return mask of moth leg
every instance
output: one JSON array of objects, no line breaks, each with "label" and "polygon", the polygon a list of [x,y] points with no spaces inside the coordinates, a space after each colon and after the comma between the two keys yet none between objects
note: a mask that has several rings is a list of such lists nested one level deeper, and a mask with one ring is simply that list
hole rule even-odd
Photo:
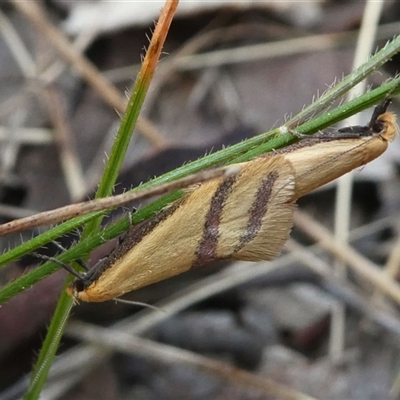
[{"label": "moth leg", "polygon": [[368,128],[361,126],[353,126],[355,127],[350,127],[338,129],[324,130],[322,131],[320,130],[310,135],[302,134],[296,131],[291,131],[289,132],[301,139],[307,138],[310,139],[327,140],[348,139],[352,138],[356,139],[364,136]]},{"label": "moth leg", "polygon": [[118,238],[118,245],[119,245],[123,242],[130,230],[134,225],[133,221],[133,217],[132,215],[135,211],[136,213],[136,209],[133,209],[132,212],[128,212],[129,227],[128,231],[126,231],[123,235]]},{"label": "moth leg", "polygon": [[[87,264],[80,258],[79,258],[74,261],[86,271],[89,271],[89,268]],[[53,240],[52,243],[57,247],[64,252],[68,250],[56,241]],[[52,259],[51,261],[53,261]]]},{"label": "moth leg", "polygon": [[129,228],[132,228],[134,225],[133,220],[133,216],[132,214],[137,211],[135,210],[137,209],[133,209],[132,212],[128,212]]},{"label": "moth leg", "polygon": [[308,138],[312,135],[309,135],[303,134],[294,129],[290,129],[290,127],[287,131],[287,132],[296,137],[300,139]]},{"label": "moth leg", "polygon": [[328,137],[325,135],[323,131],[317,131],[316,133],[312,134],[303,134],[295,130],[289,129],[288,132],[289,133],[296,137],[300,139],[319,139]]},{"label": "moth leg", "polygon": [[45,261],[50,261],[55,263],[59,265],[73,275],[79,279],[83,279],[84,275],[79,273],[68,264],[65,263],[61,261],[54,257],[47,256],[36,253],[32,253],[33,256],[37,258],[41,259]]}]

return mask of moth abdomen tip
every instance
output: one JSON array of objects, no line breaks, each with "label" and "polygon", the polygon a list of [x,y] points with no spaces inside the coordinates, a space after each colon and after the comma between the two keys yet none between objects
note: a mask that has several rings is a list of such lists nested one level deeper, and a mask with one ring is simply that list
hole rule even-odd
[{"label": "moth abdomen tip", "polygon": [[395,113],[391,112],[385,112],[378,117],[377,122],[378,123],[382,125],[382,128],[381,128],[379,133],[382,138],[390,142],[391,142],[395,139],[398,134],[399,130],[397,123],[397,118]]}]

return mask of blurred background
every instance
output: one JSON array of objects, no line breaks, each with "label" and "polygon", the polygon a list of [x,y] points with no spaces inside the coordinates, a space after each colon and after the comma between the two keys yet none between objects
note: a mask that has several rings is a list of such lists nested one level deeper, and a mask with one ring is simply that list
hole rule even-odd
[{"label": "blurred background", "polygon": [[[282,257],[267,265],[220,263],[193,271],[129,294],[131,300],[163,305],[160,312],[112,302],[101,304],[83,304],[75,307],[44,397],[48,399],[264,399],[274,398],[379,399],[399,398],[400,313],[393,303],[376,293],[375,288],[350,273],[345,280],[335,277],[332,269],[335,259],[314,245],[297,225]],[[214,1],[181,1],[141,115],[116,191],[118,193],[206,154],[279,126],[351,70],[358,34],[366,2],[341,0],[301,1]],[[53,34],[34,24],[34,13],[22,12],[16,0],[0,5],[0,221],[4,222],[86,199],[95,191],[120,120],[114,104],[70,63],[64,60],[62,45],[51,44]],[[59,1],[36,1],[58,34],[65,35],[118,91],[122,103],[131,88],[163,2]],[[351,245],[374,264],[391,269],[393,278],[398,279],[398,239],[400,195],[398,178],[400,147],[395,141],[384,155],[355,174],[350,235]],[[21,399],[67,273],[59,271],[0,307],[0,399]],[[332,184],[299,200],[299,208],[332,230],[336,187]],[[400,32],[400,7],[397,1],[384,1],[373,49],[379,49]],[[144,344],[128,349],[96,336],[96,326],[120,328],[151,340],[148,353]],[[27,257],[0,270],[0,283],[5,284],[39,264],[34,257]],[[396,57],[368,79],[372,88],[380,85],[399,71]],[[39,229],[0,238],[3,251],[38,233]],[[109,253],[116,244],[111,242],[91,254],[91,264]],[[180,350],[208,357],[193,364],[178,357]],[[97,347],[90,346],[77,321],[86,321]],[[332,311],[344,307],[344,325],[333,325]],[[159,344],[167,344],[178,358],[164,356]],[[123,209],[108,218],[111,222],[126,214]],[[63,237],[62,242],[67,248],[76,237]],[[361,117],[362,124],[368,124],[371,109]],[[224,365],[230,365],[230,374],[224,375]],[[249,272],[245,279],[236,278],[244,271]],[[396,99],[390,109],[399,109]],[[211,368],[210,360],[220,362]],[[55,254],[50,245],[47,254]]]}]

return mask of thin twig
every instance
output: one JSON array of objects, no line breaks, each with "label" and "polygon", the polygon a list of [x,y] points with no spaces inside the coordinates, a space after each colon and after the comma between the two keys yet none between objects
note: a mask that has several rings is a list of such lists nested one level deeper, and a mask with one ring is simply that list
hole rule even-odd
[{"label": "thin twig", "polygon": [[[44,100],[49,111],[49,114],[55,127],[57,143],[60,148],[61,158],[61,162],[69,191],[72,199],[79,198],[85,191],[85,184],[79,158],[75,149],[72,143],[73,141],[67,121],[64,108],[55,90],[49,85],[40,85],[40,95],[36,95],[40,101]],[[27,80],[37,77],[37,68],[34,60],[16,31],[5,15],[0,12],[0,28],[7,43],[22,73]],[[14,138],[15,134],[10,137]]]},{"label": "thin twig", "polygon": [[399,271],[400,265],[400,235],[397,240],[393,246],[393,249],[389,258],[385,266],[384,270],[387,275],[393,279],[395,279],[396,278]]},{"label": "thin twig", "polygon": [[[233,60],[221,58],[221,63],[217,63],[216,67],[222,66],[226,63],[236,65],[234,64],[284,57],[289,57],[300,53],[305,54],[351,46],[353,45],[358,35],[359,30],[352,30],[338,33],[332,33],[302,36],[302,42],[298,39],[287,39],[253,45],[249,45],[238,48],[228,49],[234,53],[242,54],[242,61],[234,55]],[[186,71],[185,64],[189,60],[189,69],[204,69],[203,58],[214,58],[219,54],[220,50],[215,50],[208,52],[201,52],[201,48],[210,47],[226,42],[229,37],[231,30],[238,28],[238,26],[215,29],[197,35],[190,39],[160,64],[158,71],[158,75],[159,79],[154,83],[158,86],[167,80],[171,74],[177,71]],[[136,70],[141,66],[137,64],[132,64],[127,66],[115,68],[105,72],[106,77],[114,81],[120,81],[125,80],[132,76],[132,70]],[[398,22],[383,24],[378,27],[377,39],[388,39],[394,36],[398,33]],[[253,51],[257,54],[251,61],[246,56]],[[274,51],[275,46],[279,47],[279,51]],[[230,54],[227,51],[226,55],[228,59]],[[243,24],[243,28],[247,29],[247,25]],[[199,62],[198,66],[195,61],[198,58]],[[250,24],[252,29],[255,24]]]},{"label": "thin twig", "polygon": [[74,204],[48,211],[36,214],[29,217],[13,221],[0,225],[0,236],[33,228],[42,225],[54,224],[67,219],[92,212],[115,207],[139,199],[145,199],[150,197],[167,193],[174,190],[180,189],[218,177],[223,176],[227,176],[237,173],[239,167],[233,165],[228,167],[205,171],[200,172],[178,180],[160,185],[152,188],[141,190],[139,189],[133,192],[129,192],[114,196]]},{"label": "thin twig", "polygon": [[71,127],[66,116],[65,106],[62,100],[61,94],[54,88],[52,84],[48,84],[42,92],[44,100],[49,111],[49,115],[55,128],[55,139],[59,149],[61,163],[66,183],[70,196],[73,201],[82,198],[83,194],[87,191],[84,175],[80,160],[78,156],[74,139],[71,133]]},{"label": "thin twig", "polygon": [[347,244],[338,243],[328,229],[305,213],[297,210],[294,215],[294,221],[295,225],[310,237],[317,241],[321,247],[328,251],[347,265],[361,277],[376,287],[383,293],[389,296],[400,305],[400,286],[390,278],[373,263],[364,257]]},{"label": "thin twig", "polygon": [[105,347],[111,347],[116,350],[142,357],[169,365],[174,364],[182,364],[197,368],[213,376],[217,376],[224,379],[234,385],[244,385],[260,391],[267,396],[272,396],[276,398],[290,400],[309,400],[313,399],[312,397],[300,392],[277,383],[265,377],[260,377],[229,365],[191,352],[168,345],[141,338],[135,337],[128,333],[123,332],[113,328],[104,328],[86,323],[74,321],[67,327],[66,332],[69,336]]},{"label": "thin twig", "polygon": [[[373,0],[368,0],[365,7],[353,62],[353,71],[367,60],[373,50],[373,45],[383,5],[383,2],[376,2]],[[338,179],[335,206],[335,227],[334,229],[336,241],[347,244],[349,235],[351,216],[351,204],[353,177],[354,172],[353,171]],[[329,353],[332,360],[340,362],[344,354],[345,340],[345,309],[343,304],[337,303],[332,310],[332,322],[330,330],[330,334]],[[366,81],[362,81],[348,92],[347,97],[348,101],[364,93],[367,85]],[[347,119],[344,124],[350,126],[360,125],[360,114],[355,114]],[[338,260],[335,266],[336,273],[344,280],[346,275],[345,266]]]},{"label": "thin twig", "polygon": [[333,289],[334,293],[341,293],[348,301],[349,305],[355,308],[366,317],[394,333],[400,334],[400,319],[396,312],[387,306],[383,308],[377,305],[369,298],[360,295],[356,287],[351,283],[346,281],[342,281],[335,273],[334,269],[325,261],[319,257],[309,248],[302,246],[291,238],[284,247],[291,252],[292,257],[315,273],[321,277],[326,284],[328,284],[328,288]]},{"label": "thin twig", "polygon": [[[52,143],[53,139],[52,131],[50,129],[40,128],[35,128],[31,127],[29,128],[19,127],[19,140],[21,144],[36,145],[41,145],[48,144]],[[9,127],[0,126],[0,142],[9,140]]]},{"label": "thin twig", "polygon": [[[313,53],[317,51],[325,51],[354,44],[358,31],[344,31],[346,32],[309,35],[298,38],[279,40],[272,42],[237,47],[230,49],[216,50],[194,54],[185,55],[176,60],[175,65],[176,70],[184,71],[202,69],[208,67],[218,67],[226,65],[235,64],[234,65],[268,59],[295,55],[301,53]],[[387,39],[394,36],[398,33],[398,23],[386,24],[380,27],[377,37],[379,39]],[[212,35],[213,31],[206,34]]]},{"label": "thin twig", "polygon": [[[87,82],[109,105],[117,110],[120,114],[124,113],[126,106],[126,100],[115,87],[102,75],[100,71],[81,54],[70,42],[64,34],[51,23],[42,10],[38,3],[29,1],[9,0],[19,12],[35,25],[38,30],[42,33],[43,37],[49,40],[62,57],[69,63],[73,65],[78,72]],[[156,147],[160,148],[165,146],[165,140],[158,132],[151,122],[143,118],[138,121],[137,127]]]}]

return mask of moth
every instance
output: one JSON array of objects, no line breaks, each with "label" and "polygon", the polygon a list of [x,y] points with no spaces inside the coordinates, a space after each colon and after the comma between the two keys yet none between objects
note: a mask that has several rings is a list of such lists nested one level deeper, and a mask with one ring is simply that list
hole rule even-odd
[{"label": "moth", "polygon": [[282,149],[237,165],[237,172],[229,176],[218,177],[188,189],[185,196],[147,220],[131,228],[123,240],[110,255],[85,274],[80,275],[66,291],[76,299],[89,302],[101,302],[119,297],[126,293],[217,260],[245,260],[250,261],[271,260],[279,254],[291,231],[295,203],[298,198],[356,168],[364,165],[381,155],[397,134],[396,115],[385,110],[391,101],[387,100],[376,108],[368,125],[351,127],[336,130],[334,134],[322,132]]}]

